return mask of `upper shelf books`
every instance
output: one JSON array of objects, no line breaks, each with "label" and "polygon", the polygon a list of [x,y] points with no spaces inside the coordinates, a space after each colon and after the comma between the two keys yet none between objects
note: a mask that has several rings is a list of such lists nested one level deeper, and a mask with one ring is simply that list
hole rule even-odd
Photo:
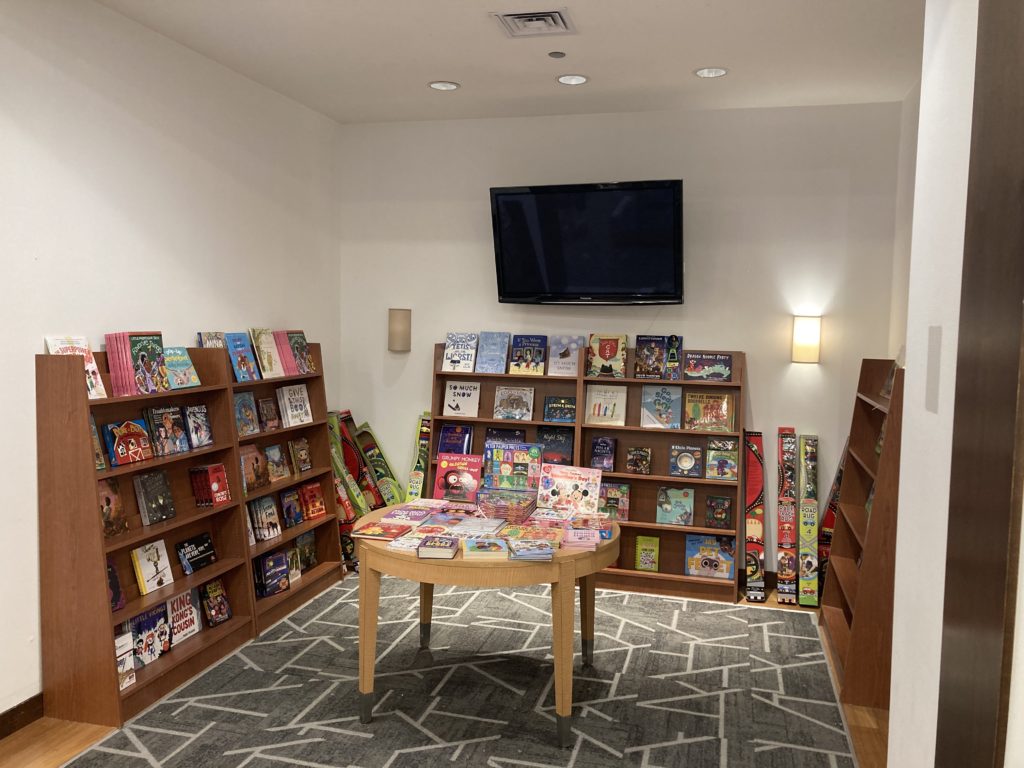
[{"label": "upper shelf books", "polygon": [[441,371],[450,372],[473,372],[479,338],[477,333],[461,333],[449,332],[446,337],[446,341]]},{"label": "upper shelf books", "polygon": [[88,397],[93,400],[108,397],[105,388],[88,341],[85,337],[69,336],[54,336],[45,338],[48,354],[61,355],[80,355],[84,357],[85,378]]},{"label": "upper shelf books", "polygon": [[548,376],[576,377],[578,373],[579,361],[579,352],[587,346],[587,339],[583,336],[552,335],[550,341],[548,363]]},{"label": "upper shelf books", "polygon": [[544,375],[547,349],[547,336],[537,335],[513,335],[512,340],[512,346],[509,367],[509,374]]},{"label": "upper shelf books", "polygon": [[733,358],[731,354],[702,352],[686,352],[684,355],[683,380],[690,381],[703,381],[732,382]]},{"label": "upper shelf books", "polygon": [[627,391],[626,386],[609,386],[592,384],[587,387],[587,395],[585,423],[590,424],[617,426],[625,426]]},{"label": "upper shelf books", "polygon": [[475,372],[480,373],[505,374],[507,365],[510,339],[510,334],[506,332],[490,332],[484,331],[479,334],[478,351]]},{"label": "upper shelf books", "polygon": [[594,377],[608,377],[621,378],[625,377],[626,348],[627,340],[626,335],[613,335],[591,334],[589,343],[587,376]]},{"label": "upper shelf books", "polygon": [[290,376],[312,374],[318,371],[303,330],[282,330],[274,331],[264,328],[252,328],[247,332],[202,332],[198,333],[200,345],[206,347],[227,347],[236,382],[241,383]]}]

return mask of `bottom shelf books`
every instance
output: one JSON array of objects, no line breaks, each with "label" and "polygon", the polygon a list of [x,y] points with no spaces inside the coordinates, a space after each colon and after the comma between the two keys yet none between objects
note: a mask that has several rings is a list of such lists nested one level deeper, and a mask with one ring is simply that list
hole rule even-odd
[{"label": "bottom shelf books", "polygon": [[[685,538],[685,552],[684,575],[694,576],[731,581],[735,576],[735,538],[730,536],[687,534]],[[661,551],[660,536],[637,536],[635,540],[635,552],[634,569],[638,571],[659,572]]]},{"label": "bottom shelf books", "polygon": [[256,593],[259,598],[269,597],[294,588],[302,577],[302,573],[318,565],[315,531],[307,531],[294,539],[292,547],[261,555],[253,560],[253,576]]}]

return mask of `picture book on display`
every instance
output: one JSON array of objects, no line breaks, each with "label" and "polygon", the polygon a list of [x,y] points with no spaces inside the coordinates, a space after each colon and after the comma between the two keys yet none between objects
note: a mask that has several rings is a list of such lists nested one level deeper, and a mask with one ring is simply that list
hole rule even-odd
[{"label": "picture book on display", "polygon": [[591,334],[589,340],[587,377],[608,377],[621,378],[625,377],[626,346],[627,342],[627,335],[613,335]]},{"label": "picture book on display", "polygon": [[134,646],[134,659],[136,670],[156,661],[163,653],[169,651],[171,646],[171,632],[167,616],[167,605],[164,603],[130,619],[128,623],[130,628]]},{"label": "picture book on display", "polygon": [[91,438],[94,457],[95,468],[98,472],[106,469],[106,459],[100,441],[99,435],[94,416],[90,413],[89,417]]},{"label": "picture book on display", "polygon": [[295,546],[298,550],[301,563],[301,570],[305,571],[316,566],[318,563],[315,538],[315,531],[309,531],[302,534],[295,538]]},{"label": "picture book on display", "polygon": [[200,587],[200,596],[207,625],[213,627],[226,621],[233,617],[229,601],[221,579],[215,579]]},{"label": "picture book on display", "polygon": [[570,466],[545,464],[541,467],[541,475],[538,496],[538,507],[569,510],[577,514],[597,515],[601,474],[600,470]]},{"label": "picture book on display", "polygon": [[685,571],[686,575],[708,577],[726,580],[734,578],[735,552],[734,539],[729,536],[686,534],[686,550]]},{"label": "picture book on display", "polygon": [[186,347],[166,347],[163,351],[164,362],[167,373],[168,382],[171,390],[176,390],[199,386],[201,383]]},{"label": "picture book on display", "polygon": [[453,559],[459,548],[459,540],[453,537],[436,535],[431,535],[422,539],[417,548],[417,557],[424,559]]},{"label": "picture book on display", "polygon": [[682,378],[681,364],[683,357],[683,337],[680,335],[668,335],[666,354],[665,374],[664,378],[669,380],[678,381]]},{"label": "picture book on display", "polygon": [[184,573],[189,575],[217,561],[217,559],[210,533],[204,532],[176,544],[175,548]]},{"label": "picture book on display", "polygon": [[254,534],[257,541],[267,541],[280,535],[282,529],[275,502],[272,496],[264,496],[247,503],[248,510]]},{"label": "picture book on display", "polygon": [[509,365],[509,373],[513,374],[544,375],[545,371],[545,363],[547,352],[547,336],[541,335],[513,335],[511,343],[511,349]]},{"label": "picture book on display", "polygon": [[574,431],[572,427],[549,426],[537,426],[537,441],[541,446],[543,463],[563,465],[572,465],[574,458]]},{"label": "picture book on display", "polygon": [[615,471],[615,456],[617,443],[617,439],[613,437],[603,436],[594,436],[591,442],[591,459],[590,464],[591,468],[599,469],[604,471],[611,472]]},{"label": "picture book on display", "polygon": [[707,381],[732,382],[732,375],[733,359],[731,354],[700,352],[685,352],[682,372],[684,381]]},{"label": "picture book on display", "polygon": [[471,453],[473,433],[473,427],[465,425],[449,424],[442,424],[438,441],[438,453],[455,453],[466,454]]},{"label": "picture book on display", "polygon": [[506,374],[510,338],[510,334],[506,332],[490,332],[484,331],[479,334],[478,349],[475,370],[478,373]]},{"label": "picture book on display", "polygon": [[135,475],[133,481],[139,513],[143,524],[149,525],[173,518],[176,514],[170,483],[164,470],[157,470],[152,472]]},{"label": "picture book on display", "polygon": [[290,586],[294,586],[301,579],[301,559],[299,551],[296,547],[287,550],[288,574]]},{"label": "picture book on display", "polygon": [[477,333],[461,333],[447,332],[441,368],[442,372],[473,372],[479,338]]},{"label": "picture book on display", "polygon": [[260,430],[265,432],[279,429],[281,426],[281,421],[278,409],[276,398],[269,397],[261,398],[256,401]]},{"label": "picture book on display", "polygon": [[213,444],[213,437],[208,410],[205,404],[184,406],[185,423],[188,431],[188,440],[192,449],[197,449]]},{"label": "picture book on display", "polygon": [[414,526],[407,523],[396,523],[380,521],[379,522],[367,524],[355,529],[351,535],[356,538],[374,539],[383,540],[392,540],[401,537],[413,530]]},{"label": "picture book on display", "polygon": [[258,434],[260,430],[257,408],[254,395],[251,391],[235,393],[234,402],[236,425],[239,437]]},{"label": "picture book on display", "polygon": [[327,514],[327,508],[322,489],[319,482],[314,481],[303,485],[298,488],[298,491],[303,510],[303,520],[310,520],[318,518]]},{"label": "picture book on display", "polygon": [[87,394],[90,399],[102,399],[108,396],[90,346],[86,337],[68,336],[47,336],[45,340],[48,354],[55,355],[81,355],[84,359],[84,365]]},{"label": "picture book on display", "polygon": [[180,642],[199,633],[202,627],[200,615],[200,601],[198,589],[192,589],[171,598],[167,603],[166,608],[170,627],[171,647],[177,646]]},{"label": "picture book on display", "polygon": [[230,502],[232,499],[225,466],[221,463],[194,466],[189,469],[193,492],[198,507],[210,507]]},{"label": "picture book on display", "polygon": [[244,492],[249,493],[259,488],[270,484],[269,472],[264,453],[255,445],[242,445],[239,450]]},{"label": "picture book on display", "polygon": [[312,469],[312,460],[307,438],[299,438],[288,442],[292,466],[297,475]]},{"label": "picture book on display", "polygon": [[278,388],[277,393],[281,422],[284,427],[291,427],[313,422],[313,416],[307,389],[305,382]]},{"label": "picture book on display", "polygon": [[576,411],[576,396],[545,396],[544,403],[543,420],[547,422],[562,423],[574,423]]},{"label": "picture book on display", "polygon": [[105,538],[115,536],[128,530],[128,523],[120,493],[120,487],[117,478],[111,478],[98,480],[98,493],[101,517]]},{"label": "picture book on display", "polygon": [[170,387],[164,365],[164,354],[161,333],[128,334],[128,338],[130,361],[138,394],[146,394],[169,391]]},{"label": "picture book on display", "polygon": [[550,542],[543,540],[514,539],[507,541],[510,560],[536,561],[549,561],[553,559],[556,547]]},{"label": "picture book on display", "polygon": [[117,667],[119,692],[124,690],[135,684],[136,680],[134,659],[133,638],[129,625],[122,634],[115,634],[115,654]]},{"label": "picture book on display", "polygon": [[209,331],[205,332],[199,331],[197,335],[198,346],[204,348],[224,348],[227,346],[224,332],[219,332]]},{"label": "picture book on display", "polygon": [[158,457],[167,456],[188,452],[190,448],[184,416],[179,406],[160,406],[143,410],[149,430],[153,454]]},{"label": "picture book on display", "polygon": [[682,388],[678,386],[664,385],[644,385],[642,390],[641,413],[641,426],[648,428],[679,429],[681,425],[682,395]]},{"label": "picture book on display", "polygon": [[695,445],[671,445],[669,456],[669,474],[673,476],[703,478],[703,447]]},{"label": "picture book on display", "polygon": [[121,586],[119,577],[114,563],[108,555],[106,562],[108,582],[108,596],[112,613],[124,608],[126,601],[126,596]]},{"label": "picture book on display", "polygon": [[484,449],[482,470],[484,487],[495,489],[514,490],[534,490],[538,487],[541,467],[541,448],[540,444],[487,442]]},{"label": "picture book on display", "polygon": [[249,333],[262,379],[268,379],[277,378],[286,375],[284,369],[272,331],[265,328],[250,328]]},{"label": "picture book on display", "polygon": [[601,483],[599,491],[599,500],[598,513],[603,517],[615,520],[629,520],[629,506],[630,488],[629,484],[609,483]]},{"label": "picture book on display", "polygon": [[273,482],[279,481],[287,478],[291,476],[290,468],[280,445],[271,445],[264,448],[264,455],[266,459],[270,481]]},{"label": "picture book on display", "polygon": [[145,595],[173,583],[174,579],[164,540],[157,540],[143,545],[131,551],[131,558],[138,583],[140,594]]},{"label": "picture book on display", "polygon": [[551,335],[549,339],[549,354],[547,368],[548,376],[573,377],[578,376],[579,362],[579,351],[587,347],[587,338],[582,336]]},{"label": "picture book on display", "polygon": [[727,496],[717,496],[709,495],[706,499],[706,504],[704,525],[709,528],[732,529],[733,525],[732,512],[732,498]]},{"label": "picture book on display", "polygon": [[282,521],[285,528],[289,528],[303,522],[304,518],[302,506],[298,491],[294,489],[290,489],[282,492],[280,496]]},{"label": "picture book on display", "polygon": [[626,472],[636,474],[651,474],[652,449],[648,447],[635,446],[626,448]]},{"label": "picture book on display", "polygon": [[436,508],[421,507],[400,507],[390,511],[381,518],[381,522],[404,524],[416,526],[418,525],[431,515]]},{"label": "picture book on display", "polygon": [[260,374],[257,368],[256,358],[248,334],[243,332],[230,332],[225,334],[225,340],[236,381],[240,383],[260,380]]},{"label": "picture book on display", "polygon": [[119,466],[140,461],[152,459],[154,455],[145,423],[142,419],[136,419],[114,424],[103,425],[103,435],[112,466]]},{"label": "picture book on display", "polygon": [[508,544],[504,540],[492,538],[468,538],[462,540],[463,559],[476,560],[506,560],[508,556]]},{"label": "picture book on display", "polygon": [[479,403],[481,387],[480,382],[458,381],[447,381],[442,412],[444,416],[477,417],[479,412]]},{"label": "picture book on display", "polygon": [[585,423],[592,424],[615,426],[623,426],[625,422],[627,395],[627,387],[592,384],[587,384],[587,394]]},{"label": "picture book on display", "polygon": [[526,442],[526,430],[519,428],[509,428],[487,427],[485,431],[485,441],[522,442]]},{"label": "picture book on display", "polygon": [[637,536],[635,542],[635,569],[643,571],[656,572],[659,570],[659,560],[660,538],[652,536]]},{"label": "picture book on display", "polygon": [[307,375],[317,373],[317,366],[308,342],[303,331],[299,330],[287,330],[285,332],[288,346],[295,364],[295,374]]},{"label": "picture book on display", "polygon": [[478,455],[448,454],[439,454],[436,473],[436,478],[433,498],[438,499],[447,499],[457,501],[473,502],[476,498],[480,483],[483,457]]},{"label": "picture book on display", "polygon": [[519,387],[499,386],[495,388],[493,417],[497,419],[526,420],[532,419],[533,411],[534,387]]},{"label": "picture book on display", "polygon": [[283,592],[289,588],[288,561],[286,552],[273,552],[258,557],[254,562],[254,577],[257,595],[261,597],[268,597]]},{"label": "picture book on display", "polygon": [[733,397],[731,393],[708,393],[686,392],[685,400],[684,428],[689,430],[712,431],[734,431],[734,414]]},{"label": "picture book on display", "polygon": [[657,494],[657,512],[656,523],[662,524],[692,526],[694,522],[694,489],[686,488],[660,487]]},{"label": "picture book on display", "polygon": [[636,339],[634,371],[634,377],[644,379],[661,379],[665,377],[668,340],[668,336],[638,335]]},{"label": "picture book on display", "polygon": [[738,440],[729,438],[708,439],[706,462],[706,479],[738,481]]}]

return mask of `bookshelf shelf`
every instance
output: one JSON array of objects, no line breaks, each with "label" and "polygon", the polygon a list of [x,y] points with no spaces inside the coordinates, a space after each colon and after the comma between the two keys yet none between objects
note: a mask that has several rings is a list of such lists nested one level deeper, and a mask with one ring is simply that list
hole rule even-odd
[{"label": "bookshelf shelf", "polygon": [[232,449],[232,444],[220,442],[212,445],[186,452],[118,466],[96,471],[97,478],[101,479],[145,472],[172,464],[188,461],[193,458]]},{"label": "bookshelf shelf", "polygon": [[438,414],[434,414],[433,418],[439,420],[455,423],[475,423],[493,426],[500,426],[510,428],[516,428],[522,426],[561,426],[572,427],[575,423],[559,422],[552,422],[533,420],[504,419],[480,417],[469,417],[447,416]]},{"label": "bookshelf shelf", "polygon": [[279,548],[284,544],[293,540],[302,534],[315,529],[322,525],[337,520],[337,514],[330,513],[310,520],[305,520],[300,524],[284,529],[280,535],[272,539],[264,541],[259,541],[254,545],[249,545],[249,556],[252,558]]},{"label": "bookshelf shelf", "polygon": [[486,379],[524,381],[567,382],[575,386],[576,377],[506,373],[502,374],[494,373],[474,373],[442,371],[439,370],[435,372],[439,378],[449,379],[458,379],[462,376],[472,380],[488,380]]},{"label": "bookshelf shelf", "polygon": [[720,486],[727,488],[737,488],[738,481],[721,480],[665,475],[651,475],[623,472],[603,472],[601,477],[634,481],[647,481],[665,483],[678,483],[699,485]]},{"label": "bookshelf shelf", "polygon": [[224,383],[214,385],[203,385],[175,390],[168,392],[111,397],[89,401],[94,411],[101,411],[104,406],[131,404],[159,404],[177,398],[193,395],[227,391],[227,387]]},{"label": "bookshelf shelf", "polygon": [[189,576],[182,578],[177,578],[171,583],[157,590],[127,602],[123,608],[111,614],[113,627],[120,624],[130,618],[162,604],[175,595],[188,591],[227,573],[245,564],[244,558],[229,558],[219,560]]},{"label": "bookshelf shelf", "polygon": [[848,604],[852,605],[856,604],[859,581],[858,569],[855,561],[847,557],[831,557],[829,561],[829,569],[834,572],[838,583]]},{"label": "bookshelf shelf", "polygon": [[734,529],[718,529],[709,527],[663,524],[624,520],[626,521],[617,521],[620,527],[656,530],[682,534],[689,533],[699,533],[713,535],[721,535],[736,536]]},{"label": "bookshelf shelf", "polygon": [[257,613],[261,615],[266,614],[286,601],[294,601],[315,586],[319,580],[340,570],[341,564],[340,560],[323,562],[303,574],[296,586],[278,594],[264,598],[259,598],[256,602]]},{"label": "bookshelf shelf", "polygon": [[634,425],[620,425],[616,426],[599,424],[585,423],[581,425],[583,429],[606,431],[635,432],[654,434],[658,433],[684,436],[738,438],[741,433],[730,431],[707,431],[643,427]]},{"label": "bookshelf shelf", "polygon": [[685,582],[715,587],[727,588],[732,586],[732,581],[730,580],[671,573],[642,571],[634,569],[618,568],[606,568],[601,571],[602,575],[611,576],[623,576],[642,577],[662,581]]},{"label": "bookshelf shelf", "polygon": [[891,399],[883,397],[879,395],[870,395],[858,392],[857,394],[857,398],[871,406],[873,408],[887,414],[889,410]]},{"label": "bookshelf shelf", "polygon": [[865,545],[867,532],[868,520],[868,514],[864,507],[848,503],[840,503],[840,510],[846,521],[851,531],[861,548]]},{"label": "bookshelf shelf", "polygon": [[272,430],[264,431],[254,434],[239,437],[237,442],[241,445],[258,442],[267,441],[272,441],[277,435],[291,435],[296,432],[324,426],[327,424],[327,418],[322,418],[306,423]]},{"label": "bookshelf shelf", "polygon": [[332,471],[329,466],[320,466],[296,475],[291,475],[287,478],[273,482],[268,485],[254,489],[255,492],[244,496],[246,502],[265,496],[276,494],[293,486],[321,478]]},{"label": "bookshelf shelf", "polygon": [[197,507],[194,503],[188,509],[178,512],[175,517],[169,520],[134,529],[122,534],[104,540],[104,552],[109,553],[139,545],[150,540],[163,537],[167,533],[192,524],[238,506],[240,502],[233,501],[210,507]]},{"label": "bookshelf shelf", "polygon": [[[654,385],[667,383],[664,379],[637,378],[631,377],[615,378],[609,376],[605,377],[584,377],[584,384],[601,384],[605,385],[626,384]],[[737,385],[731,382],[688,380],[687,381],[667,382],[697,388],[731,388]]]},{"label": "bookshelf shelf", "polygon": [[872,480],[876,480],[876,466],[865,459],[861,455],[856,449],[851,446],[848,449],[848,453],[863,469],[870,477]]},{"label": "bookshelf shelf", "polygon": [[[311,381],[322,378],[322,373],[310,373],[272,378],[260,379],[255,381],[239,382],[230,381],[230,386],[233,392],[245,391],[266,386],[276,387],[291,384]],[[318,366],[318,370],[322,372],[322,366]]]}]

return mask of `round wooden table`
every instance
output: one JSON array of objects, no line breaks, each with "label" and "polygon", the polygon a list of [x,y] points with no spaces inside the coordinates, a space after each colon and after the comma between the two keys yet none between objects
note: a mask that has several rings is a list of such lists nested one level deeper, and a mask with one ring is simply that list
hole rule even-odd
[{"label": "round wooden table", "polygon": [[[567,748],[571,743],[574,606],[575,585],[579,583],[581,591],[581,628],[583,664],[593,663],[595,572],[616,563],[619,553],[619,527],[613,523],[613,538],[601,542],[595,552],[558,549],[550,562],[464,560],[460,551],[453,559],[420,559],[414,554],[387,550],[387,541],[357,538],[359,569],[359,680],[361,722],[368,723],[372,720],[376,643],[381,575],[386,574],[417,582],[420,586],[420,648],[429,648],[434,584],[488,588],[497,588],[551,584],[552,624],[557,732],[560,745]],[[355,529],[376,522],[393,507],[371,512],[359,520]]]}]

